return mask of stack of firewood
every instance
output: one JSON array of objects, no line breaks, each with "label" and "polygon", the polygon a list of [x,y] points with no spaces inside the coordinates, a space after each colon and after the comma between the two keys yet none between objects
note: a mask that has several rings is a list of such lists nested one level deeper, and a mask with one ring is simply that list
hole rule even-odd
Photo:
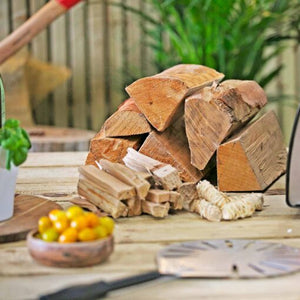
[{"label": "stack of firewood", "polygon": [[[286,150],[280,128],[275,114],[271,111],[252,121],[255,116],[268,101],[262,88],[255,81],[227,80],[220,83],[224,75],[208,67],[197,65],[178,65],[153,76],[140,79],[129,85],[126,89],[130,97],[105,123],[98,134],[91,141],[86,164],[93,164],[103,158],[113,162],[122,163],[128,148],[132,148],[143,154],[177,169],[182,181],[195,183],[202,179],[216,166],[219,191],[262,191],[276,179],[285,172],[286,158]],[[133,162],[130,167],[135,167]]]}]

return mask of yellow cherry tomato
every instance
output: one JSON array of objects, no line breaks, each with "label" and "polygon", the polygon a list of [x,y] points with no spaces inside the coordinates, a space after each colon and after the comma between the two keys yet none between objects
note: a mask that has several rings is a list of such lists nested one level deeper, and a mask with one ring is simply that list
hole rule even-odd
[{"label": "yellow cherry tomato", "polygon": [[79,231],[84,229],[88,227],[88,222],[85,216],[84,217],[83,215],[78,217],[73,220],[72,219],[71,226],[73,228],[74,228]]},{"label": "yellow cherry tomato", "polygon": [[64,231],[62,233],[59,237],[59,243],[69,243],[76,242],[78,235],[78,233],[76,229],[69,227],[71,228],[68,228]]},{"label": "yellow cherry tomato", "polygon": [[104,226],[106,228],[109,235],[112,234],[114,227],[114,222],[111,218],[107,217],[101,217],[100,220],[100,225]]},{"label": "yellow cherry tomato", "polygon": [[44,216],[40,218],[38,222],[38,229],[40,233],[43,233],[44,232],[51,227],[52,227],[52,224],[50,218],[46,216]]},{"label": "yellow cherry tomato", "polygon": [[53,226],[58,233],[61,233],[66,230],[69,226],[69,222],[66,220],[62,219],[62,220],[55,221],[53,224]]},{"label": "yellow cherry tomato", "polygon": [[48,229],[42,234],[42,239],[47,242],[53,242],[58,240],[59,234],[53,227]]},{"label": "yellow cherry tomato", "polygon": [[84,214],[84,212],[82,208],[78,206],[72,206],[68,208],[66,212],[66,215],[69,220],[72,220]]},{"label": "yellow cherry tomato", "polygon": [[91,212],[87,212],[85,215],[86,218],[88,223],[88,227],[92,227],[92,228],[97,226],[98,224],[99,226],[99,217],[95,214]]},{"label": "yellow cherry tomato", "polygon": [[105,227],[101,225],[98,226],[94,228],[94,232],[96,233],[98,239],[104,238],[108,236],[108,232],[106,228],[107,227]]},{"label": "yellow cherry tomato", "polygon": [[50,210],[49,217],[52,222],[60,221],[64,221],[63,220],[67,221],[67,217],[65,212],[61,210],[55,209],[51,211]]},{"label": "yellow cherry tomato", "polygon": [[92,228],[85,228],[81,230],[78,234],[78,239],[83,242],[88,241],[92,241],[97,239],[97,235],[96,234]]}]

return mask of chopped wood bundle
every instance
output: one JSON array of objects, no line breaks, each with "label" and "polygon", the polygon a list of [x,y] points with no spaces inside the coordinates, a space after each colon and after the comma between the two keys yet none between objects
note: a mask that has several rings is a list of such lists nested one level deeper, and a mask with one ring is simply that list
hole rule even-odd
[{"label": "chopped wood bundle", "polygon": [[146,117],[153,127],[154,127],[159,131],[163,131],[168,127],[177,111],[184,98],[196,91],[216,81],[219,81],[225,76],[210,68],[199,65],[177,65],[162,72],[154,76],[142,78],[136,81],[127,87],[126,90],[130,96],[134,98],[137,106]]},{"label": "chopped wood bundle", "polygon": [[266,104],[267,100],[266,96],[262,88],[255,81],[227,80],[217,86],[206,87],[186,99],[185,104],[185,127],[191,153],[191,163],[200,170],[204,169],[222,141],[228,137],[232,132],[246,123]]},{"label": "chopped wood bundle", "polygon": [[154,179],[158,185],[161,185],[164,189],[169,190],[173,190],[179,187],[182,183],[177,170],[169,164],[165,164],[140,153],[129,147],[127,153],[123,160],[128,167],[137,171],[144,172],[148,172],[152,174]]},{"label": "chopped wood bundle", "polygon": [[102,158],[107,159],[113,162],[122,162],[123,157],[126,155],[127,149],[130,147],[136,149],[140,146],[142,140],[141,136],[133,136],[125,138],[124,137],[114,138],[106,137],[104,129],[103,129],[90,141],[90,151],[86,160],[86,164],[95,164],[95,161]]},{"label": "chopped wood bundle", "polygon": [[148,133],[151,131],[151,127],[147,120],[137,107],[133,99],[130,98],[124,102],[119,108],[110,118],[105,121],[104,128],[106,137],[117,137],[137,135]]},{"label": "chopped wood bundle", "polygon": [[129,168],[121,164],[117,163],[113,163],[107,160],[103,159],[102,158],[99,162],[99,163],[103,170],[114,176],[123,182],[130,185],[134,187],[136,191],[136,193],[139,199],[145,199],[146,195],[147,195],[150,188],[150,183],[145,179],[138,173],[133,171]]},{"label": "chopped wood bundle", "polygon": [[286,165],[287,153],[280,127],[274,112],[270,111],[254,122],[250,124],[219,147],[217,155],[217,162],[218,184],[220,190],[225,191],[248,191],[263,190],[273,182],[278,177],[285,172]]}]

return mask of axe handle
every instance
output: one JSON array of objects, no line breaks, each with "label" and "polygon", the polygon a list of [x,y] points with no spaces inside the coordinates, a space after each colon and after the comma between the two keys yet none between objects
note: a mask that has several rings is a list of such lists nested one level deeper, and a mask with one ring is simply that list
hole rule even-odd
[{"label": "axe handle", "polygon": [[12,55],[29,42],[41,31],[51,23],[58,17],[66,12],[67,10],[80,1],[81,0],[51,0],[38,11],[23,24],[8,36],[0,42],[0,64],[1,64]]}]

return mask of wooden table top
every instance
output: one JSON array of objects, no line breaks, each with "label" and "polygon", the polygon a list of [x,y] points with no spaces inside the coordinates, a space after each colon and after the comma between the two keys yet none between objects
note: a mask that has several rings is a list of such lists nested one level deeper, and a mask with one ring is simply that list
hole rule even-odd
[{"label": "wooden table top", "polygon": [[[157,220],[148,215],[131,218],[123,218],[116,221],[115,237],[116,243],[114,252],[106,263],[93,267],[77,269],[64,269],[42,266],[33,261],[28,252],[24,241],[4,244],[0,244],[0,299],[34,299],[39,295],[55,291],[71,285],[94,282],[100,280],[110,280],[155,270],[155,256],[157,251],[171,243],[189,240],[235,238],[258,239],[282,243],[300,248],[300,210],[289,208],[285,203],[284,187],[285,183],[283,176],[276,183],[271,186],[265,194],[265,202],[264,211],[255,213],[253,217],[237,221],[214,223],[201,219],[198,215],[186,212],[179,212],[161,220]],[[197,299],[201,297],[217,299],[247,299],[251,298],[260,299],[300,299],[300,272],[294,274],[276,278],[239,280],[235,279],[174,279],[164,278],[141,285],[113,292],[108,295],[107,299]],[[78,177],[78,167],[84,163],[87,152],[73,152],[53,153],[30,153],[27,162],[20,168],[17,184],[17,193],[40,195],[57,202],[66,207],[69,203],[70,198],[76,195],[76,188]]]}]

